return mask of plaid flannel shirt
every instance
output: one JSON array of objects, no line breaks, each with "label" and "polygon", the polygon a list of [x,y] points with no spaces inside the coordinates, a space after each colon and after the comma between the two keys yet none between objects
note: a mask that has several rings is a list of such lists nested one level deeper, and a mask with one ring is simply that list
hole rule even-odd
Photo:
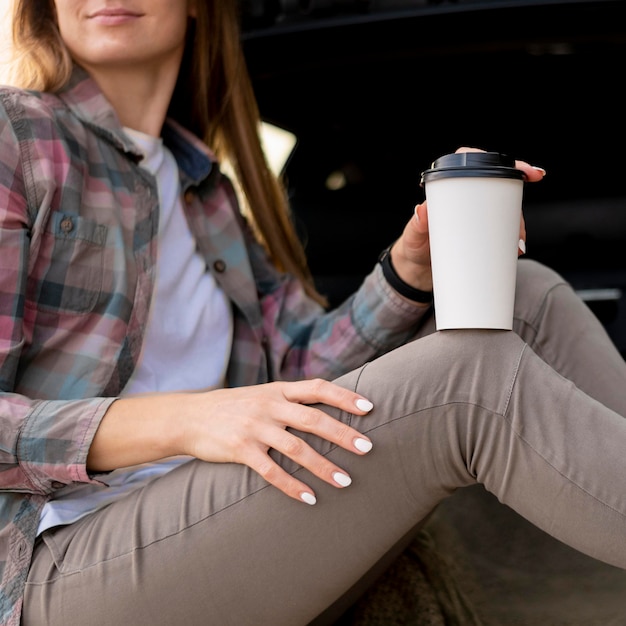
[{"label": "plaid flannel shirt", "polygon": [[[93,482],[85,467],[88,449],[102,417],[128,380],[138,359],[154,286],[158,213],[157,189],[153,178],[137,165],[141,156],[121,128],[115,113],[94,82],[77,67],[69,86],[57,95],[6,88],[0,90],[0,624],[19,625],[23,596],[41,508],[54,491],[71,482]],[[234,336],[227,383],[232,386],[317,376],[331,379],[406,341],[425,309],[404,301],[386,284],[377,266],[354,296],[335,311],[326,312],[306,296],[299,282],[275,270],[241,215],[232,186],[205,145],[175,123],[167,121],[162,134],[179,166],[187,220],[206,263],[233,304]]]}]

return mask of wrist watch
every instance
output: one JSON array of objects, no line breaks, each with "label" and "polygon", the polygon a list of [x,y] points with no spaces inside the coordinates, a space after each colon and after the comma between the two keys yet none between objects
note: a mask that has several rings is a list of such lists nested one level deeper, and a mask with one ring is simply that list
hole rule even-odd
[{"label": "wrist watch", "polygon": [[389,246],[383,250],[379,256],[378,261],[381,265],[384,276],[389,285],[401,295],[408,299],[419,303],[430,304],[433,302],[433,292],[420,290],[413,287],[401,279],[396,272],[392,264],[390,252],[392,246]]}]

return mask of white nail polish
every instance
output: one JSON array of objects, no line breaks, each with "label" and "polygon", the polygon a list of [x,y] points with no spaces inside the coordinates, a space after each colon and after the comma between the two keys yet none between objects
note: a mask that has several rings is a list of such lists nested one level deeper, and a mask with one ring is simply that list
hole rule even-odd
[{"label": "white nail polish", "polygon": [[310,493],[306,492],[303,492],[300,497],[303,502],[309,505],[314,505],[316,504],[316,500],[315,496]]},{"label": "white nail polish", "polygon": [[355,447],[360,451],[366,453],[370,451],[374,445],[369,441],[361,438],[357,438],[354,442]]},{"label": "white nail polish", "polygon": [[546,170],[544,168],[537,166],[532,166],[533,168],[534,169],[543,173],[544,177],[546,174]]},{"label": "white nail polish", "polygon": [[346,487],[350,485],[352,481],[350,477],[340,472],[335,472],[333,475],[333,479],[334,479],[336,483],[343,487]]},{"label": "white nail polish", "polygon": [[526,245],[524,240],[522,239],[520,239],[518,243],[518,246],[521,251],[525,254],[526,252]]},{"label": "white nail polish", "polygon": [[417,222],[419,223],[420,222],[420,218],[418,212],[418,206],[420,205],[416,205],[414,210],[414,214]]},{"label": "white nail polish", "polygon": [[364,411],[368,412],[372,410],[373,406],[373,404],[369,401],[365,399],[359,398],[361,399],[357,399],[355,403],[358,409]]}]

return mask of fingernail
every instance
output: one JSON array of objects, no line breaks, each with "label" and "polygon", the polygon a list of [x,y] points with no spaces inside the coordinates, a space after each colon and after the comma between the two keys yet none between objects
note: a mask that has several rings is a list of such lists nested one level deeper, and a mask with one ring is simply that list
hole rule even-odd
[{"label": "fingernail", "polygon": [[420,222],[420,218],[418,213],[418,209],[419,205],[416,205],[414,210],[414,214],[416,219],[418,223]]},{"label": "fingernail", "polygon": [[300,497],[303,502],[309,505],[315,505],[316,503],[316,499],[314,495],[310,493],[306,492],[303,492]]},{"label": "fingernail", "polygon": [[337,484],[338,484],[342,487],[346,487],[350,485],[352,481],[350,477],[347,475],[340,472],[336,472],[333,474],[333,478]]},{"label": "fingernail", "polygon": [[534,169],[541,172],[545,176],[547,173],[545,169],[541,167],[537,166],[533,166],[533,170]]},{"label": "fingernail", "polygon": [[368,412],[372,410],[373,406],[373,403],[365,399],[361,398],[358,398],[355,403],[358,409],[362,411]]},{"label": "fingernail", "polygon": [[522,239],[520,239],[518,243],[518,246],[519,248],[522,252],[524,255],[526,252],[526,244],[524,240]]},{"label": "fingernail", "polygon": [[361,438],[357,438],[354,442],[355,448],[364,453],[368,452],[372,449],[373,445],[371,441]]}]

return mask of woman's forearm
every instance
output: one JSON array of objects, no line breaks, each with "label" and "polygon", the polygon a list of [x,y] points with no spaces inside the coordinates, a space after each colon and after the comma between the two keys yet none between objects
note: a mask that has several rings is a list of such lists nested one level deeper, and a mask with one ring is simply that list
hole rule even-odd
[{"label": "woman's forearm", "polygon": [[109,407],[100,424],[92,442],[87,459],[87,469],[92,472],[108,471],[122,467],[153,461],[183,453],[180,443],[181,425],[183,420],[189,394],[184,394],[167,394],[149,395],[118,399]]}]

